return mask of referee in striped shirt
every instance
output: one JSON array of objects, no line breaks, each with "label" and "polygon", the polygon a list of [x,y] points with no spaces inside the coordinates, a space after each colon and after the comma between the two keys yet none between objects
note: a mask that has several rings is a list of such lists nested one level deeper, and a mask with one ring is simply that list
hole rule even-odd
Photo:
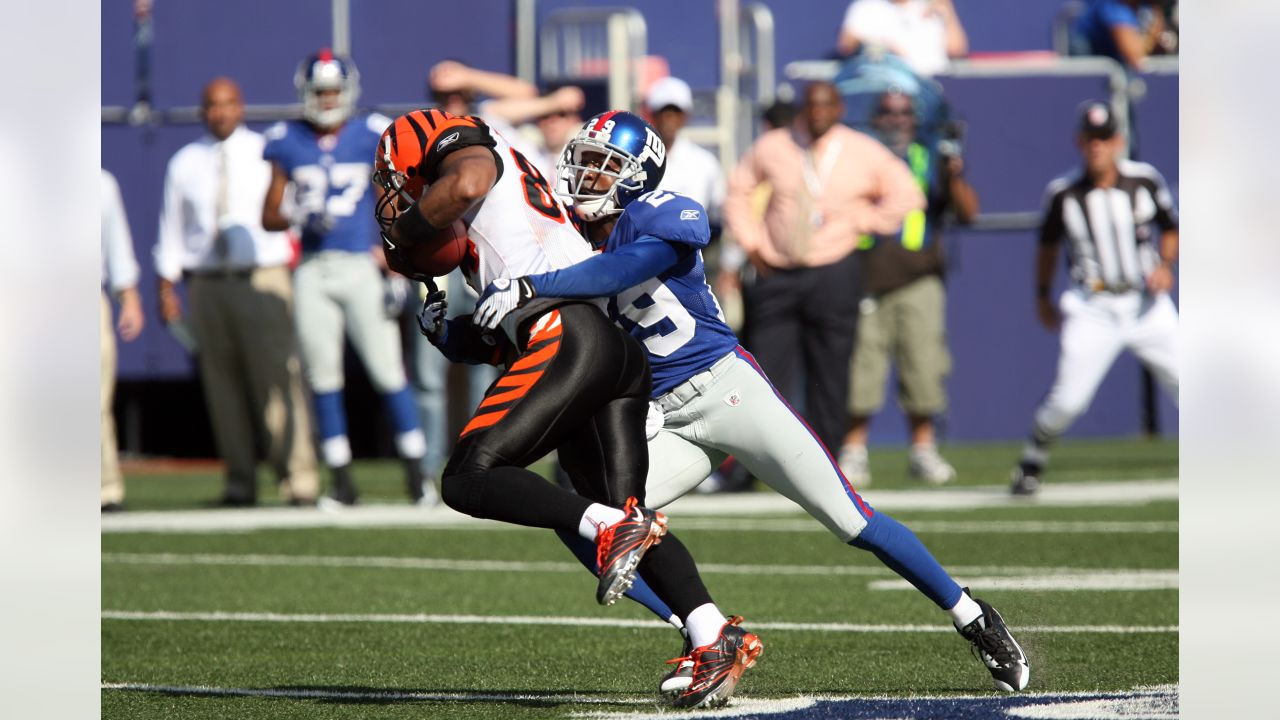
[{"label": "referee in striped shirt", "polygon": [[[1082,106],[1078,140],[1084,166],[1051,182],[1047,189],[1036,270],[1036,301],[1040,320],[1048,329],[1060,331],[1061,346],[1055,383],[1035,413],[1030,438],[1012,475],[1011,491],[1017,496],[1037,493],[1052,443],[1088,408],[1101,381],[1121,351],[1132,351],[1177,403],[1178,388],[1177,351],[1178,313],[1168,293],[1173,288],[1178,245],[1177,215],[1163,176],[1149,164],[1120,159],[1124,140],[1109,104],[1091,101]],[[1071,284],[1053,303],[1050,291],[1062,242],[1066,242]]]}]

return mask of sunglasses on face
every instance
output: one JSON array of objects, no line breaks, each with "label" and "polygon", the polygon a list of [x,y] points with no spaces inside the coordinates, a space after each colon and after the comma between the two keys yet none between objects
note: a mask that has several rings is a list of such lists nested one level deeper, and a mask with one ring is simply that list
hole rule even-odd
[{"label": "sunglasses on face", "polygon": [[881,107],[876,110],[876,116],[891,116],[906,117],[914,115],[914,111],[910,108],[889,108]]}]

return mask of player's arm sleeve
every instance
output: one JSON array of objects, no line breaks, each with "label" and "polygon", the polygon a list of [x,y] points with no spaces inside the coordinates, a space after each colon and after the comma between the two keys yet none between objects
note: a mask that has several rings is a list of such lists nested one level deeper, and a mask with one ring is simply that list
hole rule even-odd
[{"label": "player's arm sleeve", "polygon": [[499,365],[503,363],[513,348],[504,333],[486,334],[471,322],[471,315],[463,315],[445,320],[447,327],[445,342],[435,345],[450,362],[474,365]]},{"label": "player's arm sleeve", "polygon": [[1044,215],[1041,222],[1039,233],[1039,244],[1043,246],[1048,245],[1055,245],[1061,241],[1065,228],[1062,214],[1063,198],[1063,193],[1055,192],[1051,189],[1046,198]]},{"label": "player's arm sleeve", "polygon": [[165,177],[157,240],[153,253],[156,273],[162,278],[175,282],[180,279],[183,268],[183,211],[184,203],[175,177],[176,173],[174,163],[171,161]]},{"label": "player's arm sleeve", "polygon": [[1156,211],[1154,219],[1158,227],[1165,232],[1178,229],[1178,215],[1171,192],[1163,176],[1157,171],[1152,170],[1154,174],[1153,181],[1153,195],[1156,206]]},{"label": "player's arm sleeve", "polygon": [[567,268],[531,276],[530,280],[539,296],[582,299],[611,296],[659,274],[673,265],[690,250],[651,236],[643,236],[636,241],[611,252],[602,253]]}]

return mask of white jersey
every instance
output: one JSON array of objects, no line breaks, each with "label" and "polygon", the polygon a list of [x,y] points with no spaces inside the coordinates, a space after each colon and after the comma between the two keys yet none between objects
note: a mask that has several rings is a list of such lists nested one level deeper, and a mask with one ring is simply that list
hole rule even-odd
[{"label": "white jersey", "polygon": [[[574,226],[569,211],[556,199],[548,182],[532,163],[515,149],[496,131],[488,129],[496,143],[495,151],[499,164],[499,178],[486,196],[463,216],[476,251],[475,261],[463,265],[468,284],[479,293],[496,279],[538,274],[568,267],[592,256],[595,252]],[[514,342],[517,328],[526,318],[535,316],[553,300],[537,298],[507,316],[502,325]],[[592,300],[593,304],[604,310],[603,300]]]}]

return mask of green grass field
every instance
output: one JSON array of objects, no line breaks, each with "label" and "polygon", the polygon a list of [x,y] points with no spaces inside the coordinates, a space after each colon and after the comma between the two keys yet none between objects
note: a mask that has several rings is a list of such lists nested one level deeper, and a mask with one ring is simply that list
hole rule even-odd
[{"label": "green grass field", "polygon": [[[577,566],[549,532],[483,523],[369,527],[343,527],[193,532],[105,532],[102,539],[102,717],[107,718],[486,718],[636,717],[664,712],[653,691],[666,659],[680,653],[679,638],[631,602],[604,609],[593,602],[595,579]],[[672,512],[672,528],[692,550],[721,609],[744,615],[767,645],[759,664],[746,674],[732,709],[770,717],[854,717],[848,709],[782,712],[799,697],[965,696],[957,710],[919,709],[911,717],[1006,717],[981,703],[998,701],[987,674],[934,606],[914,591],[894,589],[895,576],[869,554],[839,544],[801,513],[709,516]],[[1034,693],[1109,693],[1178,684],[1177,502],[1164,499],[1111,505],[1028,502],[960,510],[916,509],[889,510],[918,533],[945,567],[1003,613],[1032,660]],[[1054,457],[1050,485],[1177,477],[1177,445],[1170,441],[1067,442]],[[200,510],[220,494],[220,479],[210,472],[137,473],[128,477],[128,516],[152,510]],[[963,487],[1003,485],[1016,445],[948,447]],[[906,478],[904,452],[892,448],[873,451],[870,500],[918,487]],[[367,463],[359,468],[366,505],[401,503],[399,475],[392,463]]]}]

